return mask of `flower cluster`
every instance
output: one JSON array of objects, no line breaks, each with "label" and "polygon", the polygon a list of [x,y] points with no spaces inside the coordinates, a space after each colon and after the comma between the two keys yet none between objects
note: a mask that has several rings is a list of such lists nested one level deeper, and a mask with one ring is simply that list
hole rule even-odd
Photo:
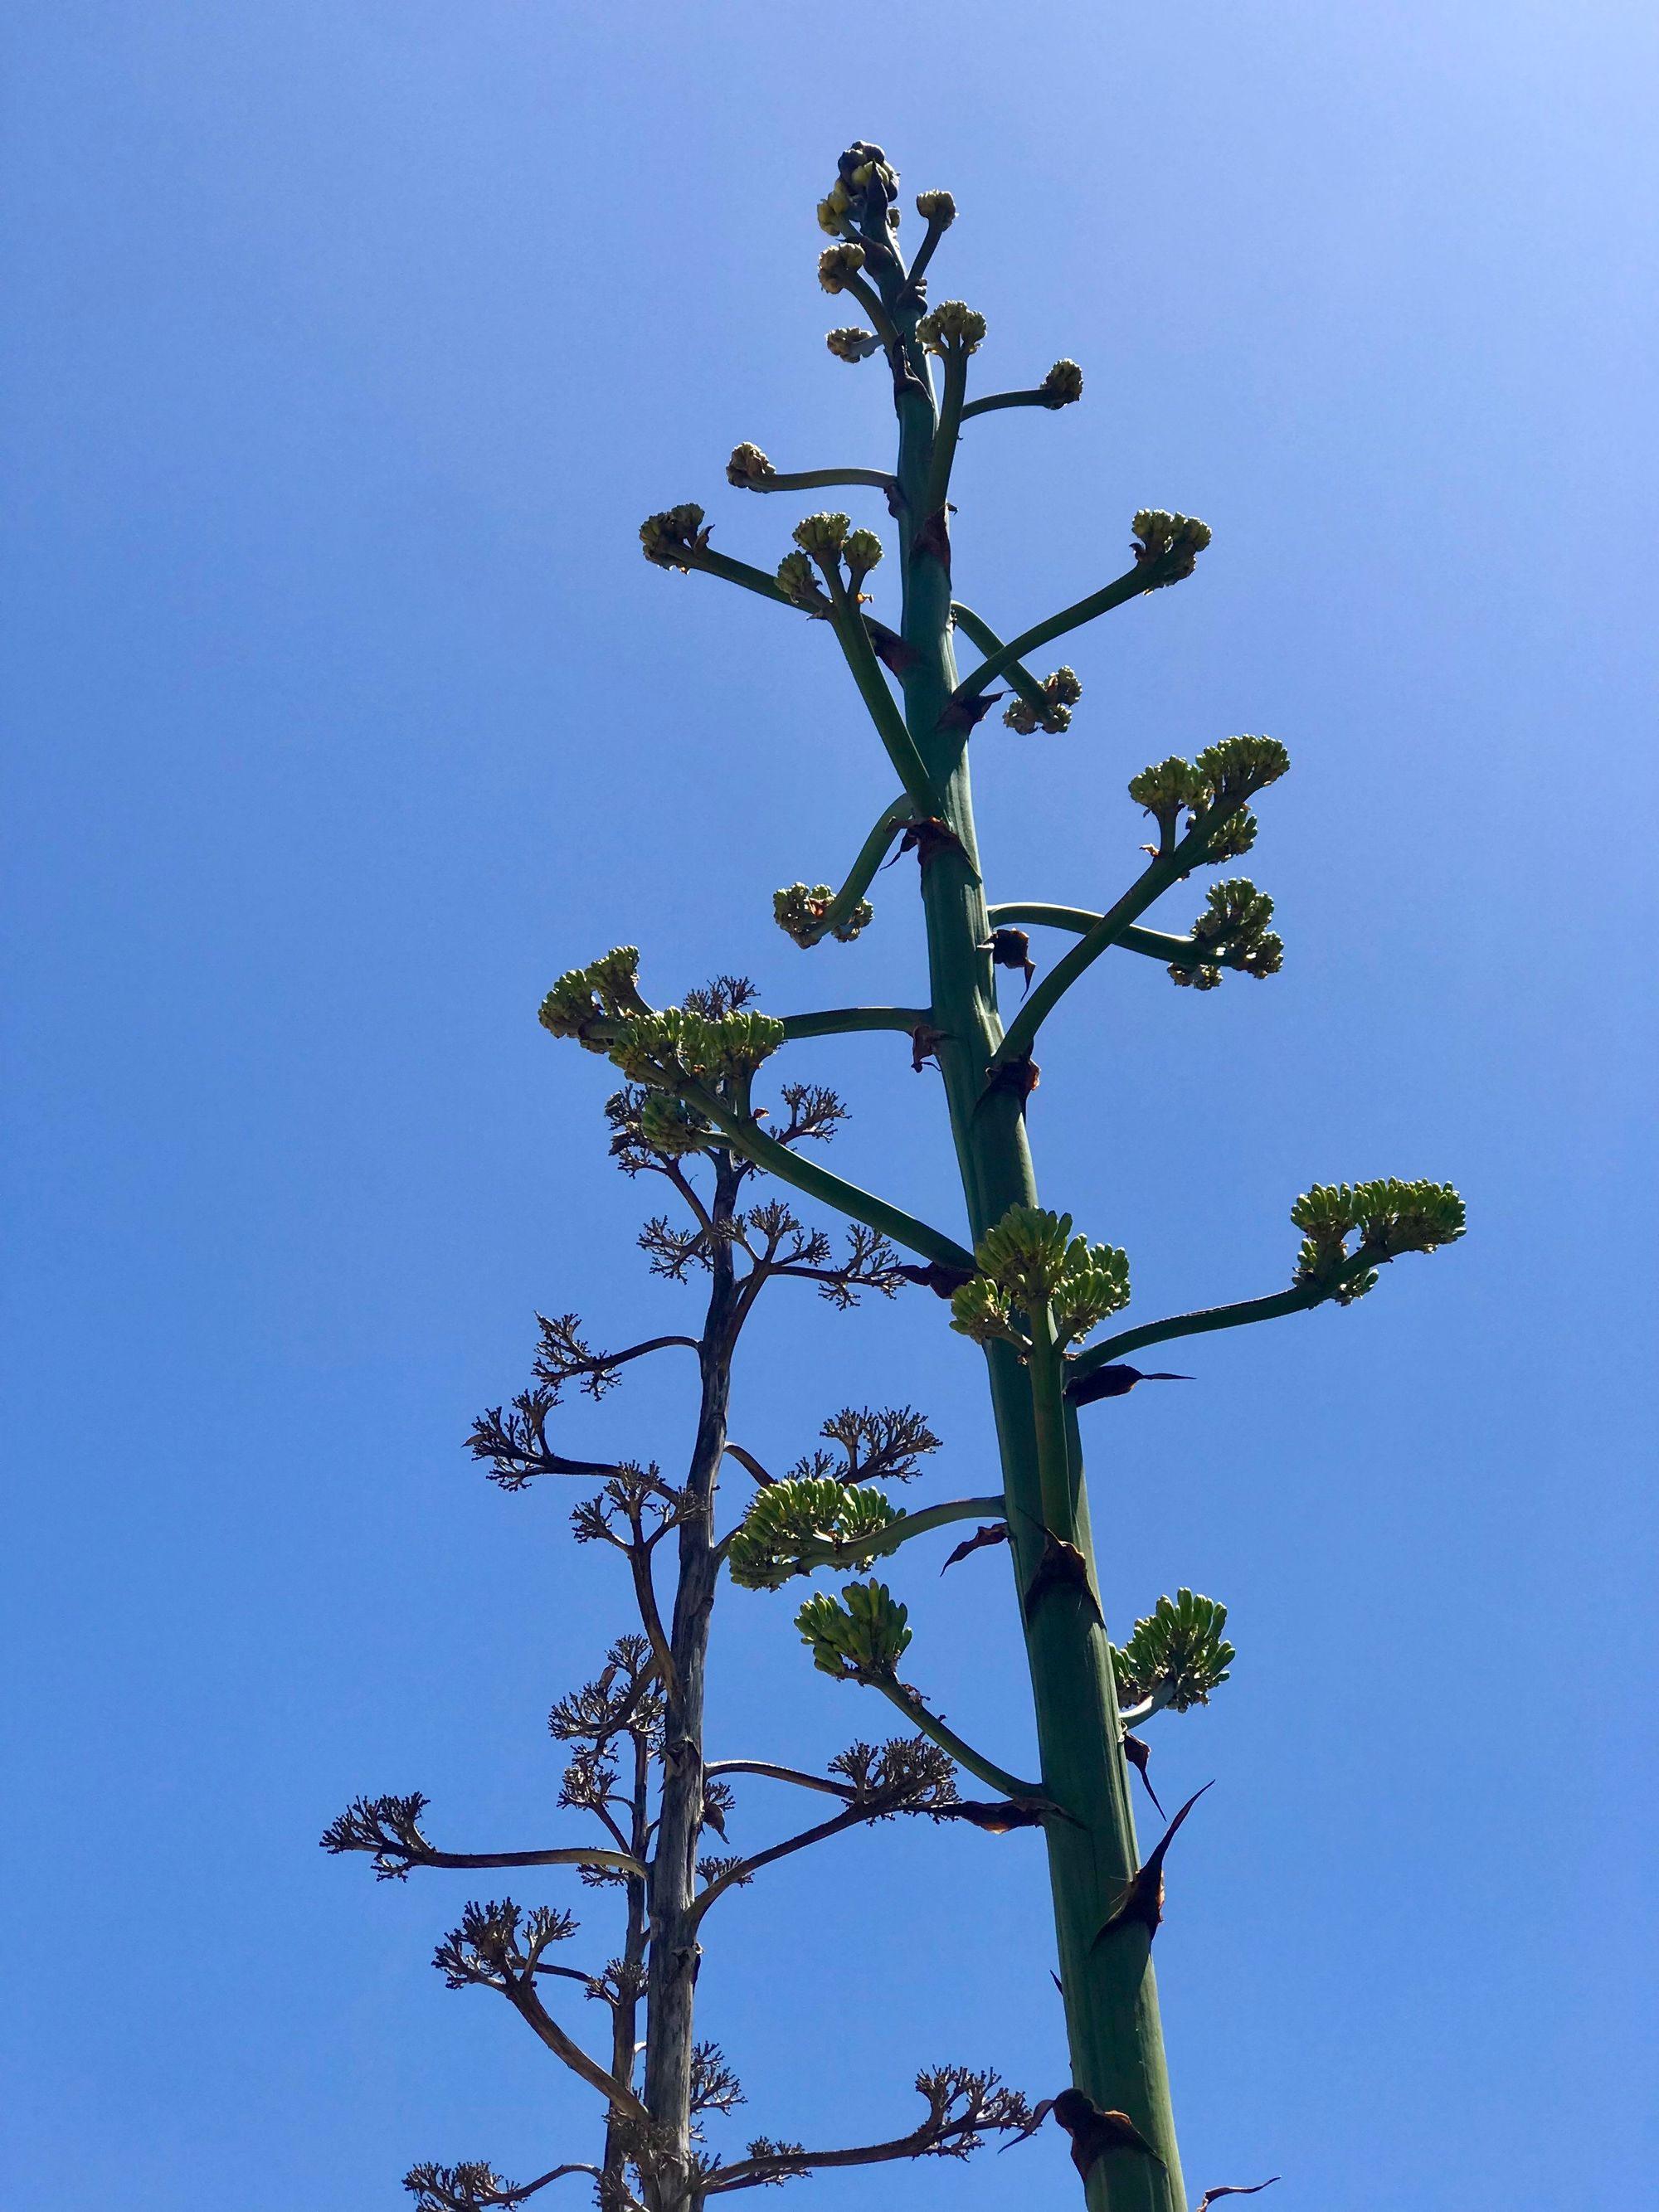
[{"label": "flower cluster", "polygon": [[847,1585],[839,1600],[826,1593],[810,1597],[796,1616],[795,1626],[812,1650],[816,1668],[841,1680],[863,1681],[890,1676],[913,1638],[908,1625],[908,1608],[895,1599],[887,1586],[875,1580]]},{"label": "flower cluster", "polygon": [[[799,945],[807,950],[821,940],[824,917],[836,898],[832,887],[823,884],[812,887],[799,883],[774,892],[774,915],[778,925]],[[873,919],[873,908],[868,901],[860,900],[830,933],[841,942],[854,941]]]},{"label": "flower cluster", "polygon": [[1228,1607],[1182,1587],[1174,1600],[1161,1595],[1152,1615],[1137,1620],[1128,1643],[1111,1653],[1120,1697],[1127,1706],[1149,1699],[1176,1711],[1207,1703],[1211,1692],[1226,1680],[1237,1650],[1223,1636]]},{"label": "flower cluster", "polygon": [[833,236],[843,236],[860,219],[897,226],[896,197],[899,179],[878,145],[857,141],[839,157],[837,179],[826,197],[817,204],[817,217],[821,228]]},{"label": "flower cluster", "polygon": [[918,324],[916,334],[927,349],[938,356],[969,355],[975,351],[986,335],[987,325],[984,315],[960,301],[946,301],[930,312]]},{"label": "flower cluster", "polygon": [[753,443],[745,441],[734,448],[726,467],[727,483],[737,488],[759,489],[767,478],[777,473],[764,453]]},{"label": "flower cluster", "polygon": [[1043,680],[1042,689],[1048,705],[1042,712],[1030,701],[1017,696],[1005,710],[1002,719],[1007,726],[1022,734],[1031,734],[1039,729],[1050,733],[1060,733],[1070,726],[1071,708],[1080,698],[1083,686],[1070,665],[1063,665]]},{"label": "flower cluster", "polygon": [[1048,1311],[1060,1346],[1080,1339],[1130,1300],[1127,1255],[1119,1248],[1091,1244],[1081,1236],[1073,1237],[1072,1216],[1017,1204],[981,1237],[974,1253],[979,1273],[953,1294],[951,1327],[982,1343],[1000,1339],[1025,1346],[1014,1316]]},{"label": "flower cluster", "polygon": [[1083,387],[1083,373],[1079,365],[1068,359],[1062,359],[1053,365],[1043,379],[1040,388],[1045,396],[1045,404],[1053,410],[1080,401]]},{"label": "flower cluster", "polygon": [[1206,957],[1194,969],[1171,963],[1168,973],[1179,984],[1203,990],[1215,988],[1221,981],[1221,962],[1261,980],[1283,967],[1283,940],[1267,927],[1273,914],[1273,901],[1246,879],[1237,878],[1212,885],[1207,893],[1206,911],[1194,922],[1190,936]]},{"label": "flower cluster", "polygon": [[1267,736],[1232,736],[1205,749],[1193,763],[1173,756],[1139,772],[1127,785],[1128,795],[1158,821],[1164,847],[1171,847],[1178,816],[1187,813],[1186,834],[1199,833],[1204,849],[1194,856],[1196,861],[1217,862],[1242,855],[1254,845],[1258,824],[1246,801],[1289,771],[1289,755],[1281,743]]},{"label": "flower cluster", "polygon": [[648,517],[639,530],[644,556],[655,565],[686,572],[692,564],[690,556],[706,550],[709,532],[704,522],[704,509],[690,501]]},{"label": "flower cluster", "polygon": [[[1304,1232],[1294,1275],[1297,1285],[1312,1288],[1345,1305],[1368,1291],[1376,1282],[1376,1267],[1407,1252],[1427,1252],[1461,1238],[1466,1226],[1464,1202],[1452,1185],[1387,1178],[1355,1185],[1314,1186],[1297,1200],[1291,1210],[1292,1224]],[[1349,1250],[1349,1237],[1358,1237],[1357,1247]]]},{"label": "flower cluster", "polygon": [[746,1010],[711,1018],[678,1006],[630,1018],[606,1046],[611,1060],[630,1081],[673,1091],[690,1081],[707,1085],[745,1079],[785,1042],[785,1025],[780,1020]]},{"label": "flower cluster", "polygon": [[830,352],[843,362],[853,363],[868,358],[881,349],[881,341],[876,334],[858,325],[834,328],[826,334],[826,345]]},{"label": "flower cluster", "polygon": [[817,266],[819,281],[823,290],[832,295],[840,294],[862,269],[866,259],[865,247],[854,241],[848,241],[825,249],[820,256]]},{"label": "flower cluster", "polygon": [[1159,510],[1140,510],[1132,518],[1134,559],[1139,565],[1170,561],[1170,573],[1160,580],[1160,584],[1170,584],[1191,575],[1198,553],[1208,547],[1212,536],[1207,526],[1197,519]]},{"label": "flower cluster", "polygon": [[575,1039],[589,1050],[603,1054],[610,1048],[608,1039],[596,1034],[597,1024],[630,1018],[646,1011],[636,988],[639,953],[636,947],[616,948],[586,967],[562,974],[543,1000],[538,1015],[542,1026],[556,1037]]},{"label": "flower cluster", "polygon": [[[773,1589],[821,1564],[866,1568],[878,1552],[868,1542],[902,1515],[879,1491],[854,1486],[830,1477],[816,1480],[781,1480],[759,1491],[732,1540],[727,1559],[733,1582],[745,1588]],[[825,1547],[836,1547],[833,1560],[822,1557]]]}]

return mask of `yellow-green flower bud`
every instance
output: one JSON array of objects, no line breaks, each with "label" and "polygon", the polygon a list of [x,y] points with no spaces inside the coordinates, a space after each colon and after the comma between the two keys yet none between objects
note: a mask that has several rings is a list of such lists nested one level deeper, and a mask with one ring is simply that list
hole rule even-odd
[{"label": "yellow-green flower bud", "polygon": [[1205,787],[1201,800],[1207,808],[1235,807],[1287,773],[1290,765],[1287,750],[1279,741],[1266,736],[1240,735],[1224,739],[1200,752],[1194,765]]},{"label": "yellow-green flower bud", "polygon": [[1120,1698],[1129,1706],[1155,1696],[1169,1709],[1178,1711],[1208,1702],[1210,1692],[1228,1680],[1237,1649],[1223,1638],[1228,1607],[1182,1587],[1175,1601],[1162,1595],[1152,1616],[1137,1620],[1128,1643],[1111,1653]]},{"label": "yellow-green flower bud", "polygon": [[1083,687],[1074,671],[1068,665],[1064,665],[1046,678],[1044,687],[1051,700],[1059,704],[1068,706],[1073,705],[1080,700]]},{"label": "yellow-green flower bud", "polygon": [[650,516],[641,526],[639,532],[644,556],[654,564],[685,571],[691,565],[686,556],[704,550],[708,533],[704,526],[704,509],[694,503],[686,503]]},{"label": "yellow-green flower bud", "polygon": [[758,489],[764,480],[776,473],[775,468],[763,451],[751,442],[744,442],[735,447],[727,463],[726,474],[728,483],[737,488]]},{"label": "yellow-green flower bud", "polygon": [[852,526],[848,515],[835,513],[820,513],[804,519],[795,528],[792,535],[803,552],[820,561],[836,559],[846,545]]},{"label": "yellow-green flower bud", "polygon": [[1140,510],[1132,519],[1135,560],[1139,566],[1171,556],[1171,573],[1161,581],[1166,584],[1182,580],[1192,574],[1197,554],[1209,546],[1212,536],[1209,527],[1198,519],[1160,510]]},{"label": "yellow-green flower bud", "polygon": [[1166,827],[1172,825],[1180,812],[1197,804],[1203,786],[1192,764],[1178,757],[1170,757],[1160,763],[1146,768],[1132,778],[1127,787],[1128,796]]},{"label": "yellow-green flower bud", "polygon": [[915,203],[917,213],[926,221],[941,231],[948,228],[956,220],[957,208],[952,194],[947,191],[929,191],[918,194]]},{"label": "yellow-green flower bud", "polygon": [[1000,1286],[983,1276],[975,1276],[952,1292],[951,1328],[981,1344],[1000,1340],[1012,1343],[1023,1351],[1028,1348],[1027,1342],[1012,1322],[1009,1297]]},{"label": "yellow-green flower bud", "polygon": [[952,352],[973,353],[985,337],[987,326],[984,316],[960,301],[944,301],[920,321],[916,333],[927,350],[939,356]]},{"label": "yellow-green flower bud", "polygon": [[876,334],[858,326],[845,326],[832,330],[826,334],[826,345],[834,356],[846,362],[854,363],[867,358],[880,349],[881,342]]},{"label": "yellow-green flower bud", "polygon": [[[1378,1280],[1373,1266],[1342,1279],[1342,1270],[1354,1261],[1382,1263],[1409,1251],[1428,1252],[1462,1237],[1466,1224],[1463,1201],[1452,1185],[1388,1178],[1353,1186],[1314,1186],[1297,1200],[1291,1210],[1291,1224],[1305,1231],[1294,1275],[1297,1284],[1316,1288],[1345,1305],[1367,1292]],[[1346,1249],[1346,1237],[1358,1231],[1360,1243],[1351,1255]]]},{"label": "yellow-green flower bud", "polygon": [[848,280],[863,268],[866,258],[865,248],[856,242],[848,241],[829,247],[821,254],[818,264],[819,282],[826,293],[837,294],[844,289]]},{"label": "yellow-green flower bud", "polygon": [[1002,718],[1006,726],[1023,734],[1031,734],[1040,727],[1048,733],[1061,733],[1070,727],[1070,708],[1081,697],[1082,685],[1072,668],[1064,665],[1044,680],[1042,688],[1047,702],[1046,708],[1039,709],[1035,703],[1017,696],[1006,710]]},{"label": "yellow-green flower bud", "polygon": [[1083,388],[1083,373],[1079,364],[1068,359],[1062,359],[1053,365],[1043,379],[1041,387],[1047,404],[1054,409],[1079,401]]}]

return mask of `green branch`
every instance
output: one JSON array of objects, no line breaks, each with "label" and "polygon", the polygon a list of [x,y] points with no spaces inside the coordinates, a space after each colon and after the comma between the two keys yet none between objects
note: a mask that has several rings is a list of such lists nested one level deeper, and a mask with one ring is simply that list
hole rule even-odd
[{"label": "green branch", "polygon": [[989,395],[969,403],[963,408],[961,419],[964,422],[978,415],[1003,409],[1019,407],[1042,407],[1054,412],[1058,404],[1051,391],[1038,387]]},{"label": "green branch", "polygon": [[[1190,969],[1206,964],[1237,968],[1247,964],[1243,956],[1199,945],[1192,938],[1176,936],[1131,925],[1121,929],[1114,939],[1118,946],[1169,964]],[[988,909],[992,927],[1005,926],[1051,927],[1085,936],[1103,917],[1091,910],[1029,902],[999,904]]]},{"label": "green branch", "polygon": [[1069,1363],[1068,1385],[1109,1363],[1148,1346],[1177,1338],[1248,1325],[1308,1310],[1325,1302],[1333,1294],[1329,1290],[1299,1285],[1277,1294],[1178,1316],[1123,1331],[1086,1351]]},{"label": "green branch", "polygon": [[929,1010],[903,1007],[871,1006],[826,1010],[783,1018],[786,1042],[820,1036],[870,1031],[899,1031],[908,1035],[930,1022]]},{"label": "green branch", "polygon": [[844,1544],[827,1542],[803,1546],[798,1555],[798,1572],[809,1573],[823,1568],[856,1570],[872,1559],[889,1556],[915,1537],[964,1519],[1000,1517],[1006,1510],[1005,1500],[1000,1493],[994,1497],[972,1498],[949,1502],[914,1513],[902,1512],[884,1528]]},{"label": "green branch", "polygon": [[913,1725],[949,1754],[960,1766],[1007,1798],[1024,1802],[1047,1802],[1040,1784],[1021,1781],[976,1752],[927,1707],[917,1690],[899,1682],[895,1674],[866,1674],[859,1678],[886,1697]]},{"label": "green branch", "polygon": [[[967,636],[978,651],[988,657],[1003,652],[1003,642],[990,626],[963,604],[953,601],[951,611],[956,628]],[[1040,714],[1048,715],[1053,705],[1042,684],[1018,660],[1010,663],[1003,671],[1012,688]]]},{"label": "green branch", "polygon": [[876,822],[858,854],[842,887],[818,921],[809,942],[817,944],[848,921],[863,898],[897,833],[915,817],[915,801],[907,792],[891,803]]},{"label": "green branch", "polygon": [[849,596],[837,563],[830,563],[824,571],[833,608],[832,624],[858,688],[893,764],[911,798],[925,815],[933,812],[934,799],[929,773],[887,685],[858,605]]},{"label": "green branch", "polygon": [[746,479],[742,488],[762,493],[799,490],[839,486],[866,486],[890,494],[896,487],[892,476],[876,470],[860,468],[833,468],[787,473],[773,471],[762,477]]},{"label": "green branch", "polygon": [[945,506],[964,404],[969,350],[963,347],[952,347],[944,354],[943,392],[923,501],[924,513],[918,520],[922,524]]},{"label": "green branch", "polygon": [[733,1150],[768,1172],[911,1250],[948,1267],[974,1271],[973,1255],[951,1239],[893,1205],[803,1158],[761,1129],[754,1121],[737,1115],[717,1093],[689,1081],[678,1091],[684,1101],[722,1132]]},{"label": "green branch", "polygon": [[1137,917],[1195,863],[1187,848],[1190,841],[1183,838],[1180,845],[1156,857],[1127,892],[1088,927],[1079,942],[1033,988],[991,1061],[990,1069],[1026,1059],[1042,1023],[1067,990]]},{"label": "green branch", "polygon": [[1179,564],[1174,555],[1169,554],[1141,562],[1106,586],[1022,634],[992,654],[975,672],[958,684],[948,705],[960,705],[973,698],[1037,648],[1162,584],[1173,580]]}]

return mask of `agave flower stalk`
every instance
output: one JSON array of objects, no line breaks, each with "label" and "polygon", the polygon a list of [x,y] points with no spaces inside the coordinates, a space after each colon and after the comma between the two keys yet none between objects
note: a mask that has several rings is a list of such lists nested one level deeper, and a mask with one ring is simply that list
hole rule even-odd
[{"label": "agave flower stalk", "polygon": [[[897,447],[891,468],[777,473],[752,446],[733,454],[730,480],[746,490],[828,483],[883,489],[896,528],[901,612],[896,630],[866,615],[860,584],[874,562],[844,514],[809,516],[776,576],[713,552],[701,507],[669,509],[641,531],[648,560],[726,577],[832,629],[904,793],[879,817],[841,892],[799,884],[778,894],[778,920],[802,945],[857,933],[870,915],[862,894],[897,830],[918,858],[928,981],[926,1009],[852,1009],[784,1020],[771,1050],[795,1037],[886,1026],[909,1030],[915,1064],[939,1066],[968,1228],[961,1240],[807,1163],[779,1158],[745,1102],[718,1110],[693,1064],[662,1051],[641,1076],[712,1119],[735,1151],[919,1255],[915,1277],[953,1299],[954,1325],[983,1345],[1004,1486],[1003,1505],[1030,1672],[1042,1770],[1033,1790],[1047,1842],[1073,2083],[1055,2104],[1094,2212],[1187,2212],[1151,1955],[1168,1837],[1143,1865],[1131,1807],[1121,1713],[1158,1709],[1115,1661],[1100,1603],[1078,1407],[1132,1386],[1137,1371],[1112,1363],[1136,1346],[1355,1298],[1371,1285],[1378,1262],[1453,1240],[1463,1225],[1455,1192],[1428,1183],[1315,1187],[1293,1210],[1306,1238],[1291,1288],[1265,1297],[1139,1325],[1085,1352],[1082,1340],[1127,1297],[1127,1261],[1041,1209],[1027,1126],[1042,1024],[1104,953],[1119,949],[1163,960],[1176,984],[1212,989],[1229,969],[1262,978],[1280,965],[1270,901],[1244,880],[1218,884],[1186,937],[1144,926],[1146,910],[1194,871],[1243,853],[1256,835],[1247,802],[1288,765],[1273,739],[1238,737],[1147,769],[1129,787],[1158,830],[1144,868],[1099,911],[986,901],[970,792],[969,741],[1006,680],[1015,695],[1003,719],[1018,732],[1065,731],[1081,688],[1069,667],[1042,678],[1026,663],[1041,647],[1191,574],[1211,535],[1195,519],[1152,508],[1135,514],[1127,568],[1007,641],[953,596],[951,467],[963,424],[1001,410],[1064,407],[1081,396],[1082,371],[1061,362],[1035,387],[967,397],[987,319],[961,301],[929,308],[922,275],[957,214],[948,192],[920,196],[927,234],[913,267],[900,252],[896,175],[880,149],[860,143],[844,154],[818,222],[835,240],[819,262],[823,289],[852,296],[873,327],[832,331],[829,349],[847,363],[883,357],[892,379]],[[830,1616],[817,1600],[801,1617],[821,1666],[902,1697],[873,1597]],[[1067,932],[1075,941],[1003,1023],[998,969],[1034,969],[1024,925]],[[629,1064],[629,1025],[595,1019],[583,1038]],[[959,636],[983,656],[964,676],[956,659]]]}]

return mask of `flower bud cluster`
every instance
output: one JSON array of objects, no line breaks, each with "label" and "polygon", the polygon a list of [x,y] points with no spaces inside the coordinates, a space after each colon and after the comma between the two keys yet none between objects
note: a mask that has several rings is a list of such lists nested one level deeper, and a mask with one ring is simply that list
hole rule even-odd
[{"label": "flower bud cluster", "polygon": [[1007,726],[1022,734],[1031,734],[1039,729],[1050,733],[1060,733],[1069,728],[1072,706],[1081,697],[1081,683],[1069,665],[1064,665],[1043,680],[1042,689],[1048,702],[1047,711],[1040,712],[1033,703],[1017,696],[1005,710],[1002,719]]},{"label": "flower bud cluster", "polygon": [[835,328],[826,334],[826,346],[837,358],[850,363],[864,360],[880,350],[881,340],[875,333],[855,325]]},{"label": "flower bud cluster", "polygon": [[924,191],[917,195],[915,203],[916,212],[926,221],[941,232],[952,226],[957,216],[957,206],[952,194],[946,190]]},{"label": "flower bud cluster", "polygon": [[748,1078],[785,1040],[783,1022],[748,1010],[712,1018],[675,1006],[633,1018],[607,1048],[610,1058],[630,1081],[672,1091],[690,1080],[709,1085]]},{"label": "flower bud cluster", "polygon": [[1041,388],[1045,396],[1045,404],[1054,410],[1080,400],[1083,388],[1083,373],[1079,365],[1068,359],[1062,359],[1053,365],[1043,379]]},{"label": "flower bud cluster", "polygon": [[1127,1644],[1113,1650],[1112,1656],[1120,1700],[1128,1706],[1155,1698],[1161,1705],[1177,1711],[1207,1703],[1211,1692],[1228,1679],[1237,1649],[1222,1636],[1228,1613],[1226,1606],[1182,1587],[1174,1600],[1161,1595],[1152,1615],[1138,1620]]},{"label": "flower bud cluster", "polygon": [[752,442],[744,442],[733,449],[726,467],[727,482],[736,488],[759,489],[767,478],[777,473],[765,453]]},{"label": "flower bud cluster", "polygon": [[810,1556],[815,1550],[832,1544],[844,1553],[834,1565],[864,1569],[877,1554],[868,1542],[902,1515],[880,1492],[848,1486],[832,1478],[781,1480],[759,1491],[731,1541],[727,1561],[733,1581],[743,1588],[777,1589],[794,1575],[810,1572],[820,1562]]},{"label": "flower bud cluster", "polygon": [[586,1048],[600,1054],[609,1051],[608,1042],[593,1035],[594,1025],[605,1020],[631,1019],[644,1009],[636,988],[639,951],[632,946],[613,949],[586,967],[563,973],[546,995],[538,1014],[542,1026],[556,1037],[576,1039]]},{"label": "flower bud cluster", "polygon": [[688,556],[705,550],[709,532],[704,526],[704,509],[694,503],[685,503],[648,517],[641,526],[639,533],[645,557],[654,564],[685,571],[691,566]]},{"label": "flower bud cluster", "polygon": [[866,258],[865,247],[854,241],[847,241],[825,249],[819,258],[818,276],[821,286],[827,292],[834,295],[844,290],[848,281],[863,268]]},{"label": "flower bud cluster", "polygon": [[986,336],[987,325],[985,316],[960,301],[946,301],[921,319],[917,326],[917,335],[928,352],[939,356],[955,354],[971,355]]},{"label": "flower bud cluster", "polygon": [[[1304,1232],[1294,1279],[1297,1285],[1315,1287],[1345,1306],[1368,1291],[1377,1280],[1375,1267],[1407,1252],[1432,1250],[1464,1235],[1466,1210],[1458,1192],[1449,1184],[1386,1178],[1355,1185],[1314,1186],[1294,1202],[1291,1217],[1293,1225]],[[1363,1271],[1343,1277],[1343,1270],[1356,1261],[1365,1263]],[[1346,1240],[1356,1234],[1359,1242],[1351,1253]]]},{"label": "flower bud cluster", "polygon": [[715,1133],[709,1124],[666,1092],[653,1090],[646,1093],[638,1109],[638,1125],[641,1139],[651,1150],[666,1157],[678,1158],[703,1147]]},{"label": "flower bud cluster", "polygon": [[792,532],[796,544],[805,553],[821,562],[838,556],[847,544],[852,527],[849,516],[836,513],[821,513],[805,518]]},{"label": "flower bud cluster", "polygon": [[[807,950],[821,940],[823,920],[834,901],[836,892],[827,883],[812,887],[799,883],[774,892],[774,911],[775,922],[799,945]],[[844,921],[830,933],[839,942],[853,942],[873,920],[873,908],[868,901],[859,901]]]},{"label": "flower bud cluster", "polygon": [[908,1608],[896,1601],[885,1585],[875,1580],[847,1585],[839,1600],[825,1593],[810,1598],[796,1616],[796,1627],[812,1651],[816,1667],[837,1679],[854,1681],[891,1675],[913,1638],[908,1625]]},{"label": "flower bud cluster", "polygon": [[1171,964],[1168,972],[1176,983],[1204,991],[1216,988],[1221,981],[1221,961],[1261,980],[1279,970],[1283,963],[1283,940],[1267,928],[1273,912],[1273,900],[1245,878],[1236,878],[1212,884],[1206,895],[1206,909],[1194,922],[1190,932],[1194,943],[1210,957],[1194,970]]},{"label": "flower bud cluster", "polygon": [[1016,1311],[1029,1315],[1048,1310],[1060,1345],[1080,1338],[1129,1302],[1129,1263],[1124,1251],[1073,1236],[1073,1217],[1017,1204],[980,1239],[974,1255],[980,1273],[952,1296],[952,1328],[981,1342],[995,1338],[1022,1343],[1012,1317]]},{"label": "flower bud cluster", "polygon": [[1164,585],[1182,580],[1193,573],[1197,554],[1209,546],[1212,536],[1207,526],[1197,519],[1159,510],[1140,510],[1132,519],[1132,532],[1136,541],[1133,550],[1136,563],[1143,565],[1173,556],[1170,574],[1161,580]]},{"label": "flower bud cluster", "polygon": [[1242,855],[1254,845],[1258,823],[1244,804],[1255,793],[1280,778],[1289,769],[1289,755],[1281,743],[1266,736],[1231,736],[1205,749],[1193,763],[1174,756],[1140,772],[1128,783],[1128,795],[1157,819],[1166,842],[1171,838],[1178,815],[1187,812],[1187,831],[1200,830],[1204,844],[1203,860],[1213,862]]},{"label": "flower bud cluster", "polygon": [[817,616],[826,617],[831,612],[831,603],[823,590],[814,564],[805,552],[796,551],[785,556],[776,570],[777,581],[787,598],[798,607]]}]

